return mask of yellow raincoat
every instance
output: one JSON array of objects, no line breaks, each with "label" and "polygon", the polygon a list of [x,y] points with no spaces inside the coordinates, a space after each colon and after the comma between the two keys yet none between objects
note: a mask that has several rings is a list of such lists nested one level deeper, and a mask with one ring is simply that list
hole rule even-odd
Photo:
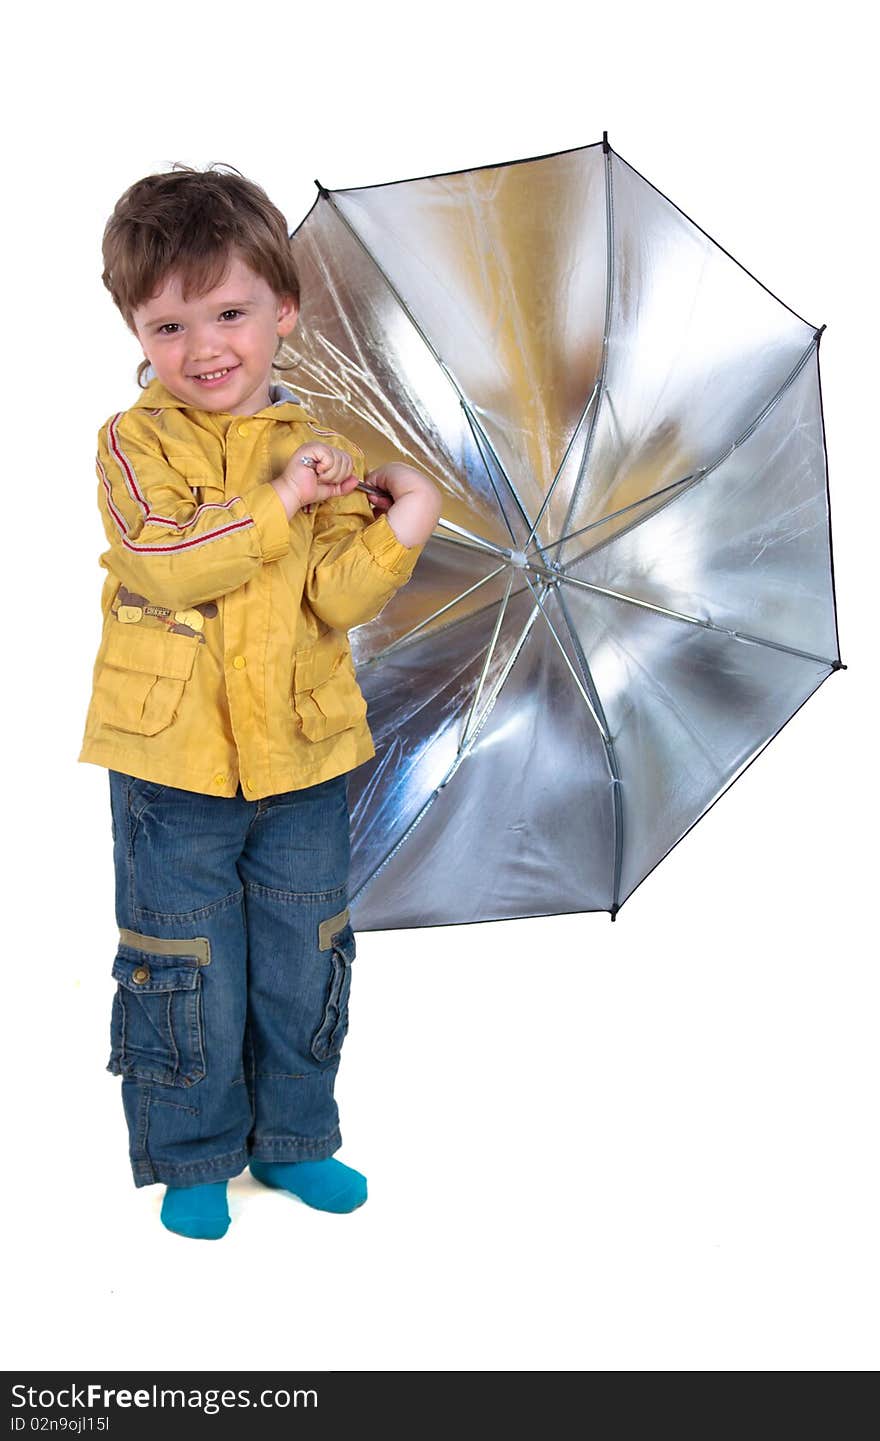
[{"label": "yellow raincoat", "polygon": [[376,754],[346,632],[374,618],[410,576],[424,545],[403,546],[384,514],[375,519],[363,490],[324,501],[289,521],[272,481],[298,447],[313,439],[348,451],[359,479],[366,473],[363,452],[342,436],[326,431],[286,386],[272,386],[273,403],[251,416],[234,416],[191,409],[153,378],[134,407],[111,417],[99,431],[98,504],[110,547],[98,562],[108,571],[102,594],[103,627],[79,759],[151,781],[232,798],[240,781],[246,800],[317,784],[356,767]]}]

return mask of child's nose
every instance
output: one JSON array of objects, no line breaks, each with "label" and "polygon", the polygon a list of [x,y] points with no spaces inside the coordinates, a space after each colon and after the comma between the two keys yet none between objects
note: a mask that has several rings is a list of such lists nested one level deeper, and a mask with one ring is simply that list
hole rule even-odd
[{"label": "child's nose", "polygon": [[189,337],[192,361],[201,363],[217,358],[221,352],[221,339],[211,330],[192,326]]}]

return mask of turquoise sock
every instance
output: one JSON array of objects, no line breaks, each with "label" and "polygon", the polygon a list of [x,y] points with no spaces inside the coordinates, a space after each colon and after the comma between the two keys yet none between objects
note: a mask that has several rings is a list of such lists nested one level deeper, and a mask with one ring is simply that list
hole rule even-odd
[{"label": "turquoise sock", "polygon": [[309,1206],[325,1211],[343,1213],[353,1211],[367,1200],[367,1181],[361,1173],[332,1158],[291,1163],[272,1163],[255,1160],[250,1161],[249,1168],[255,1179],[268,1186],[289,1191]]},{"label": "turquoise sock", "polygon": [[161,1222],[170,1230],[190,1238],[207,1239],[219,1239],[224,1235],[230,1223],[226,1199],[226,1181],[224,1181],[202,1184],[190,1187],[167,1187],[161,1210]]}]

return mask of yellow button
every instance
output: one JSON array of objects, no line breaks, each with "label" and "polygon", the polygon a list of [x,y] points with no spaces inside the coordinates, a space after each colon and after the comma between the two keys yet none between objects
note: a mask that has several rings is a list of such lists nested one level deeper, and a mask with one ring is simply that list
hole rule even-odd
[{"label": "yellow button", "polygon": [[245,657],[241,655],[236,655],[233,660],[233,666],[237,669],[243,669],[246,665],[246,661]]},{"label": "yellow button", "polygon": [[137,967],[132,973],[132,979],[138,983],[144,983],[149,979],[150,973],[148,968],[144,967]]},{"label": "yellow button", "polygon": [[250,778],[246,778],[246,786],[250,789],[254,789],[254,781]]},{"label": "yellow button", "polygon": [[245,424],[237,426],[238,434],[243,437],[247,436],[249,433],[249,426]]},{"label": "yellow button", "polygon": [[214,783],[217,785],[222,785],[226,783],[227,778],[225,774],[220,773],[214,776]]}]

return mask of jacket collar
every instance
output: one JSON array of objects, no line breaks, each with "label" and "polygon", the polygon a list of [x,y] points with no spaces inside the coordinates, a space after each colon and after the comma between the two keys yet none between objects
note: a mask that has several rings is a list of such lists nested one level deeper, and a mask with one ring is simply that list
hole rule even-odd
[{"label": "jacket collar", "polygon": [[[254,415],[280,421],[298,419],[305,408],[303,401],[283,383],[272,383],[269,388],[271,399],[270,405],[258,411]],[[175,395],[162,384],[152,373],[151,369],[147,371],[148,383],[131,409],[198,409]]]}]

